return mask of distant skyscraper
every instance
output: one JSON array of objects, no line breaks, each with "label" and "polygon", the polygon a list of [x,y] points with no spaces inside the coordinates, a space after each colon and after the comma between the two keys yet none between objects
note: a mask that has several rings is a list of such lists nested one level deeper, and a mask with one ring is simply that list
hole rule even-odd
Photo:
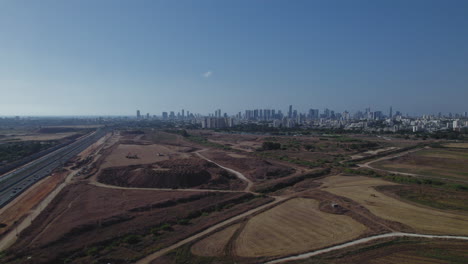
[{"label": "distant skyscraper", "polygon": [[140,111],[141,110],[137,110],[137,119],[140,119],[141,118]]},{"label": "distant skyscraper", "polygon": [[292,105],[289,105],[288,118],[292,118]]},{"label": "distant skyscraper", "polygon": [[392,106],[390,106],[389,117],[392,118],[393,116],[393,111]]},{"label": "distant skyscraper", "polygon": [[168,119],[168,113],[166,112],[162,112],[162,117],[165,121],[166,120]]},{"label": "distant skyscraper", "polygon": [[185,117],[185,112],[183,108],[181,112],[182,114],[182,119],[186,118]]}]

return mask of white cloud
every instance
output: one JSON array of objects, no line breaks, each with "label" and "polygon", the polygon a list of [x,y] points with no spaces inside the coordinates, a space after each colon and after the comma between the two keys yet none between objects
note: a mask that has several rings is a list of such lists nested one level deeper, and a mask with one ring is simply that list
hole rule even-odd
[{"label": "white cloud", "polygon": [[206,78],[208,78],[212,76],[213,72],[212,71],[208,71],[202,74],[202,76]]}]

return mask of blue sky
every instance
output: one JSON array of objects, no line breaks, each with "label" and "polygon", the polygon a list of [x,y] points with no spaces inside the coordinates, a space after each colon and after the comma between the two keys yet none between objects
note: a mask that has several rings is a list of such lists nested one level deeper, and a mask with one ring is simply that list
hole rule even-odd
[{"label": "blue sky", "polygon": [[272,108],[285,110],[290,103],[301,112],[311,108],[355,111],[368,107],[388,111],[389,106],[406,113],[468,112],[468,1],[433,1],[427,0],[393,1],[285,1],[260,0],[212,1],[142,1],[95,0],[49,1],[0,0],[0,115],[133,115],[136,109],[158,115],[163,111],[184,109],[204,114],[219,108],[229,113],[255,108]]}]

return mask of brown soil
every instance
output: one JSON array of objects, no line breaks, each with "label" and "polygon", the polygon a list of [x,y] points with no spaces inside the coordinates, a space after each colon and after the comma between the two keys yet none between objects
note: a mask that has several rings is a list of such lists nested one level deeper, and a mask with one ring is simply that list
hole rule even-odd
[{"label": "brown soil", "polygon": [[0,236],[4,234],[10,230],[14,227],[14,223],[27,216],[28,213],[43,199],[59,184],[63,181],[68,172],[69,171],[63,171],[59,172],[55,172],[50,176],[41,181],[40,183],[35,185],[24,193],[22,195],[0,211],[0,223],[7,225],[0,229]]},{"label": "brown soil", "polygon": [[202,153],[209,159],[223,166],[225,166],[241,172],[247,177],[253,181],[260,181],[279,178],[284,177],[291,174],[295,172],[295,169],[271,161],[260,159],[255,157],[247,156],[243,158],[236,158],[231,155],[227,154],[226,152],[210,150]]},{"label": "brown soil", "polygon": [[[254,199],[252,194],[239,193],[192,192],[121,190],[102,188],[82,183],[68,185],[44,211],[39,217],[35,219],[30,227],[20,234],[18,242],[9,249],[10,254],[6,261],[28,256],[32,256],[37,263],[49,263],[67,257],[81,259],[85,256],[86,248],[96,247],[101,250],[100,256],[116,260],[111,263],[122,263],[122,259],[136,258],[145,255],[159,247],[166,246],[221,221],[269,201],[268,198]],[[156,237],[152,234],[151,228],[160,226],[164,223],[168,223],[174,231],[164,231]],[[141,235],[142,239],[137,245],[130,245],[121,239],[129,234]],[[180,219],[190,219],[189,225],[177,224]],[[125,255],[119,260],[118,254]],[[206,216],[201,212],[209,212]]]},{"label": "brown soil", "polygon": [[98,181],[108,184],[126,187],[163,188],[203,188],[226,189],[241,189],[245,183],[244,183],[234,175],[212,163],[198,158],[189,158],[185,159],[167,160],[150,165],[139,165],[124,167],[104,169],[98,177]]}]

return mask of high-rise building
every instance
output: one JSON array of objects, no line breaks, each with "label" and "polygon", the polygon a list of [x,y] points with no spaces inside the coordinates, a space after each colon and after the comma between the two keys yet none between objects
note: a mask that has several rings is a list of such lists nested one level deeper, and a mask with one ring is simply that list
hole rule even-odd
[{"label": "high-rise building", "polygon": [[393,111],[392,106],[390,106],[389,115],[390,118],[394,117],[393,116]]},{"label": "high-rise building", "polygon": [[292,105],[289,105],[288,118],[292,118]]},{"label": "high-rise building", "polygon": [[185,117],[185,112],[183,108],[181,112],[183,114],[181,115],[183,120]]},{"label": "high-rise building", "polygon": [[141,110],[137,110],[136,115],[137,115],[137,119],[140,119],[141,118],[140,111]]},{"label": "high-rise building", "polygon": [[162,117],[165,121],[166,120],[168,119],[168,113],[166,112],[162,112]]}]

